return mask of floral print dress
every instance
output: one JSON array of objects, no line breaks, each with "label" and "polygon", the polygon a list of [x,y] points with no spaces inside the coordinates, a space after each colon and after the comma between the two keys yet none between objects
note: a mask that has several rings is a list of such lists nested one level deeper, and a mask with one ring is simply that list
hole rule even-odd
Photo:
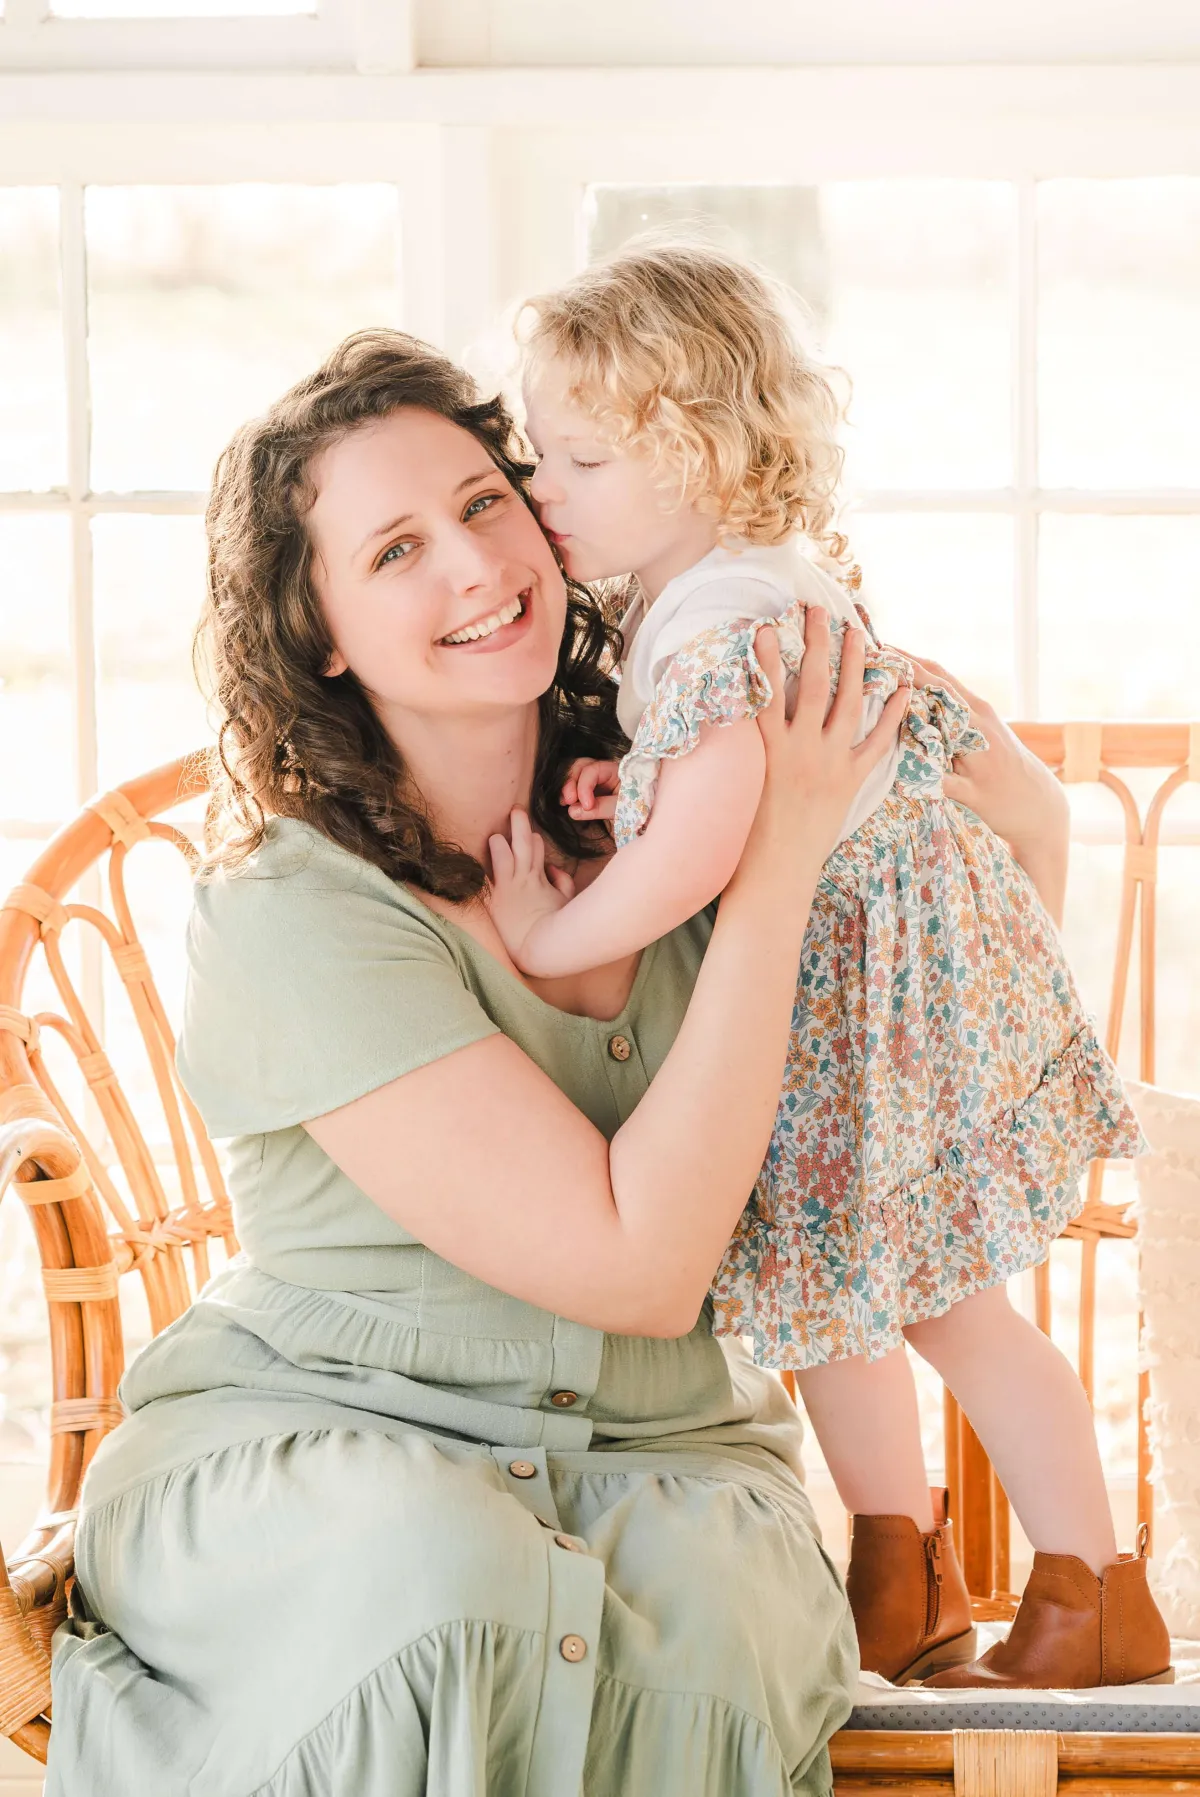
[{"label": "floral print dress", "polygon": [[[756,1358],[770,1366],[801,1369],[856,1355],[878,1358],[902,1343],[901,1330],[1044,1259],[1054,1238],[1077,1212],[1079,1179],[1091,1157],[1138,1155],[1145,1145],[1117,1074],[1082,1006],[1053,922],[1005,844],[970,811],[943,796],[942,779],[955,755],[985,746],[961,703],[945,690],[917,688],[901,731],[887,792],[845,834],[823,869],[804,942],[784,1081],[768,1155],[712,1288],[717,1330],[753,1338]],[[772,696],[753,645],[766,613],[712,621],[721,601],[714,578],[705,582],[702,632],[668,653],[621,767],[616,827],[619,846],[646,827],[661,761],[695,748],[701,726],[752,717]],[[781,657],[790,674],[800,666],[805,604],[816,595],[831,611],[834,670],[852,611],[844,594],[831,603],[833,583],[809,566],[792,597],[778,577],[796,565],[770,551]],[[901,655],[868,641],[864,730],[911,671]],[[676,641],[686,632],[687,607],[668,586]],[[745,604],[745,574],[729,591]],[[764,551],[752,550],[747,564],[762,570]],[[626,718],[633,695],[622,686]]]}]

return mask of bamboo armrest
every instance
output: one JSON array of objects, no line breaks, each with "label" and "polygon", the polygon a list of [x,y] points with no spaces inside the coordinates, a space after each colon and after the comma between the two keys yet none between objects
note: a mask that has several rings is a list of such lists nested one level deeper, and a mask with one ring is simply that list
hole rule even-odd
[{"label": "bamboo armrest", "polygon": [[[0,1547],[0,1735],[9,1735],[35,1758],[45,1761],[49,1740],[50,1638],[65,1614],[68,1582],[73,1573],[74,1509],[68,1505],[42,1515],[9,1562]],[[17,1195],[29,1206],[46,1274],[103,1275],[112,1251],[89,1192],[90,1181],[78,1147],[72,1136],[47,1114],[49,1108],[37,1088],[17,1086],[6,1095],[7,1120],[0,1124],[0,1198]],[[55,1361],[55,1411],[61,1414],[64,1406],[88,1407],[84,1369],[77,1353]],[[73,1502],[83,1468],[80,1455],[59,1453],[57,1493]],[[79,1309],[75,1304],[54,1305],[63,1337],[76,1334],[67,1312]],[[86,1265],[98,1249],[99,1267]],[[100,1416],[106,1401],[91,1400]]]}]

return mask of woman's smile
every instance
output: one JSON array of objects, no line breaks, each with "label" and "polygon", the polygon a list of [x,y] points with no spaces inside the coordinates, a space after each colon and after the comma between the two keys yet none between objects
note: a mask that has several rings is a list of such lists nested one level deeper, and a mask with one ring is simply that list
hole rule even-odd
[{"label": "woman's smile", "polygon": [[528,587],[504,605],[475,619],[438,639],[437,646],[476,652],[496,652],[514,644],[527,634],[532,614],[532,587]]}]

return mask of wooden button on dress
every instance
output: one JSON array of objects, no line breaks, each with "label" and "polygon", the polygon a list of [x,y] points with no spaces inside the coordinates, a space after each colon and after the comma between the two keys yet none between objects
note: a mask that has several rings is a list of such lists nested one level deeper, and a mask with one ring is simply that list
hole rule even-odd
[{"label": "wooden button on dress", "polygon": [[554,1536],[556,1544],[569,1551],[573,1551],[578,1552],[583,1551],[579,1544],[570,1537],[564,1534],[559,1533]]},{"label": "wooden button on dress", "polygon": [[624,1035],[616,1034],[608,1041],[608,1051],[613,1059],[619,1062],[624,1062],[629,1059],[632,1051],[630,1043]]},{"label": "wooden button on dress", "polygon": [[510,1475],[520,1479],[527,1479],[537,1476],[537,1466],[527,1461],[517,1460],[509,1464]]},{"label": "wooden button on dress", "polygon": [[563,1409],[574,1406],[578,1400],[578,1394],[572,1391],[562,1390],[552,1393],[551,1402],[555,1407]]},{"label": "wooden button on dress", "polygon": [[587,1650],[586,1642],[580,1637],[569,1633],[560,1641],[560,1652],[563,1658],[572,1663],[577,1663],[585,1657]]}]

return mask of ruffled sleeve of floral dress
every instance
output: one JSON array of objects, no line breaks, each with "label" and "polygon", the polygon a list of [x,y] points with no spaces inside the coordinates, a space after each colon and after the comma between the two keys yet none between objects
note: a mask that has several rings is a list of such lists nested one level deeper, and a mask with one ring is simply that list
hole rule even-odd
[{"label": "ruffled sleeve of floral dress", "polygon": [[754,640],[762,619],[722,622],[702,632],[676,652],[656,683],[653,695],[641,716],[631,748],[622,761],[615,824],[617,845],[623,846],[643,831],[651,812],[661,761],[688,754],[696,747],[702,725],[727,725],[756,714],[771,701],[772,689],[755,652]]}]

